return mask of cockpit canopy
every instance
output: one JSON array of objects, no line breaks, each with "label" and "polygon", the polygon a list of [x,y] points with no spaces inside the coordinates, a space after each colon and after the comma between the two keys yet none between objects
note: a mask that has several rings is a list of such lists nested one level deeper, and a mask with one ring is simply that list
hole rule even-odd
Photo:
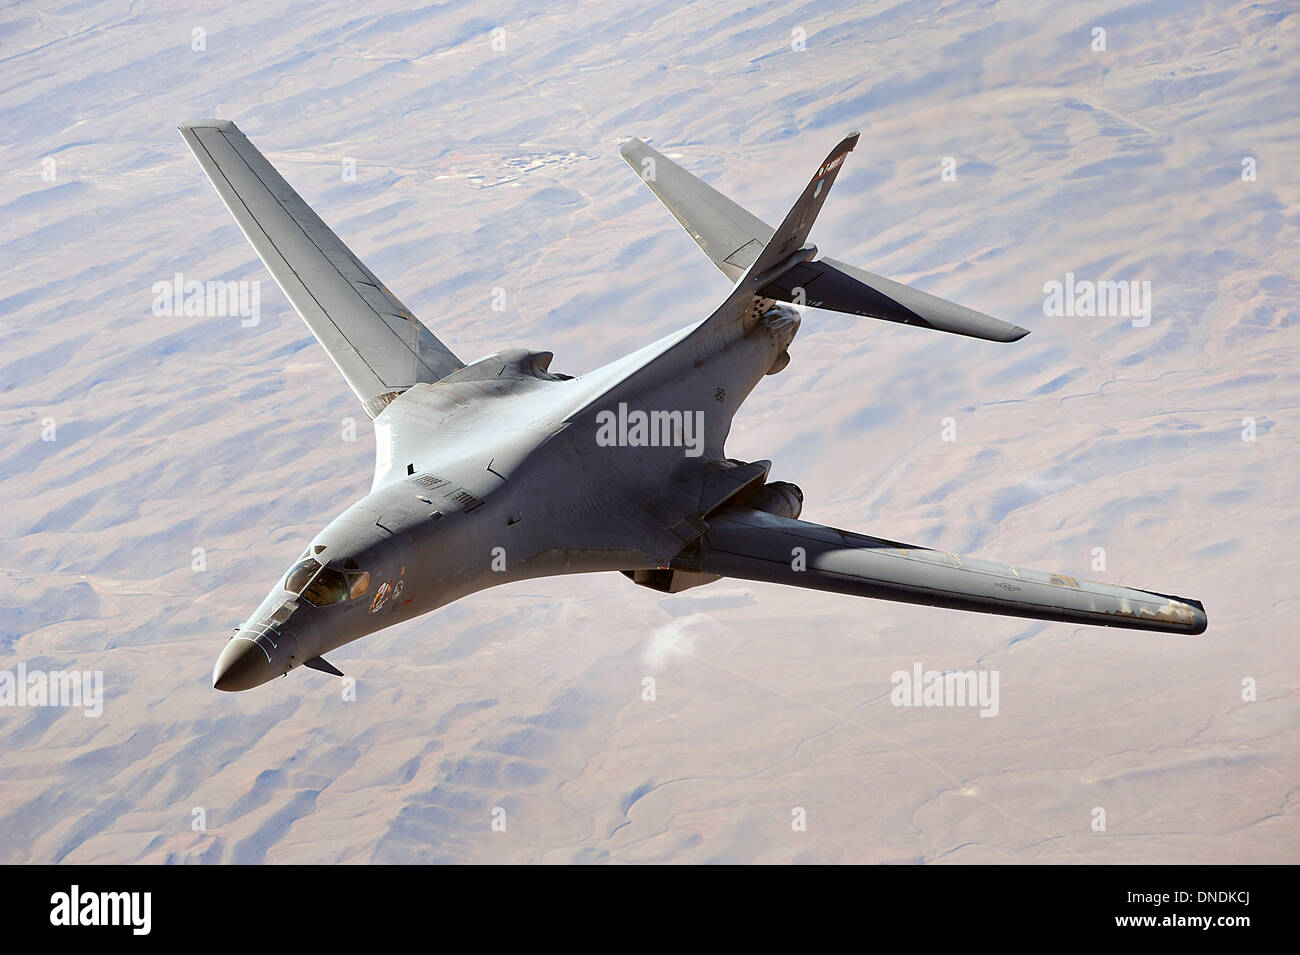
[{"label": "cockpit canopy", "polygon": [[342,570],[321,563],[313,557],[306,556],[291,569],[285,578],[284,587],[287,592],[299,595],[316,607],[342,603],[366,595],[370,586],[370,573],[360,569],[355,560],[350,559],[345,562]]}]

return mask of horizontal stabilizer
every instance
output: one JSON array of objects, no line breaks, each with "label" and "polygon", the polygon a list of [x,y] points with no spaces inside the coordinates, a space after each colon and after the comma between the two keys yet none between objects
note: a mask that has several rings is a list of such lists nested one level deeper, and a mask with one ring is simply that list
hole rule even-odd
[{"label": "horizontal stabilizer", "polygon": [[766,297],[851,314],[922,327],[991,341],[1006,342],[1017,341],[1029,333],[1027,329],[1000,320],[930,294],[830,258],[798,264],[759,292]]},{"label": "horizontal stabilizer", "polygon": [[[763,297],[998,342],[1013,342],[1028,334],[1028,330],[834,259],[826,258],[790,265],[757,292]],[[620,148],[621,154],[721,272],[735,283],[763,256],[776,230],[642,141],[632,138]],[[809,190],[792,211],[790,235],[783,237],[784,249],[773,249],[754,273],[761,276],[767,266],[783,262],[803,243],[844,155],[858,140],[855,134],[837,146],[814,177]],[[820,191],[816,183],[827,180]]]},{"label": "horizontal stabilizer", "polygon": [[721,272],[735,283],[756,259],[773,234],[773,228],[639,139],[633,138],[621,147],[620,153]]},{"label": "horizontal stabilizer", "polygon": [[861,535],[743,507],[733,507],[709,519],[706,532],[687,569],[702,573],[938,607],[1020,617],[1193,635],[1204,632],[1208,623],[1202,604],[1194,600],[1035,571]]}]

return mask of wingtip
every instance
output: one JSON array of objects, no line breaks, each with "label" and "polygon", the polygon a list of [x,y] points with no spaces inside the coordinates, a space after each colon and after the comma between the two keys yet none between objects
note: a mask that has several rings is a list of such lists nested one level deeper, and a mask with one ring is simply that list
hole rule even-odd
[{"label": "wingtip", "polygon": [[625,159],[632,151],[646,146],[645,141],[637,137],[631,137],[620,145],[619,152]]},{"label": "wingtip", "polygon": [[210,118],[200,118],[184,121],[178,124],[178,130],[183,132],[187,130],[198,128],[232,128],[236,125],[231,121],[212,117]]},{"label": "wingtip", "polygon": [[[1029,334],[1031,330],[1018,326],[1012,325],[990,317],[981,315],[980,318],[984,319],[976,331],[958,332],[962,334],[969,334],[988,341],[999,343],[1013,343],[1019,341]],[[953,329],[941,329],[950,331]]]},{"label": "wingtip", "polygon": [[1155,596],[1162,597],[1169,601],[1169,607],[1176,616],[1185,618],[1177,621],[1175,632],[1190,636],[1202,635],[1208,628],[1208,617],[1202,601],[1192,598],[1151,591]]}]

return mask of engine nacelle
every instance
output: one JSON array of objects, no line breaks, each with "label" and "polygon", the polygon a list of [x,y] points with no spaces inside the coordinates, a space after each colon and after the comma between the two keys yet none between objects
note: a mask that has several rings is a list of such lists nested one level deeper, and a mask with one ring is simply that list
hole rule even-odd
[{"label": "engine nacelle", "polygon": [[802,513],[803,493],[799,487],[790,482],[778,481],[765,484],[747,499],[743,502],[743,506],[780,516],[795,519]]},{"label": "engine nacelle", "polygon": [[[700,573],[700,542],[696,541],[684,548],[668,567],[622,572],[637,585],[664,593],[674,594],[721,579],[718,575]],[[787,518],[798,518],[802,510],[803,494],[800,488],[789,482],[778,481],[765,484],[736,506],[762,511]],[[726,514],[726,507],[718,513]]]}]

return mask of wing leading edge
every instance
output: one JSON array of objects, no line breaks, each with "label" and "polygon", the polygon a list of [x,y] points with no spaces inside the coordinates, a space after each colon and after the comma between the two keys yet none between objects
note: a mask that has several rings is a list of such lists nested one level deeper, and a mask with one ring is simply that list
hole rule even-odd
[{"label": "wing leading edge", "polygon": [[305,323],[330,356],[372,419],[397,395],[417,382],[434,382],[465,365],[404,306],[319,217],[231,121],[201,120],[182,124],[179,131],[237,223]]},{"label": "wing leading edge", "polygon": [[1195,600],[1040,572],[875,538],[739,506],[711,518],[697,555],[692,554],[680,569],[740,579],[770,582],[852,595],[1009,616],[1194,635],[1205,631],[1208,621],[1202,604]]}]

